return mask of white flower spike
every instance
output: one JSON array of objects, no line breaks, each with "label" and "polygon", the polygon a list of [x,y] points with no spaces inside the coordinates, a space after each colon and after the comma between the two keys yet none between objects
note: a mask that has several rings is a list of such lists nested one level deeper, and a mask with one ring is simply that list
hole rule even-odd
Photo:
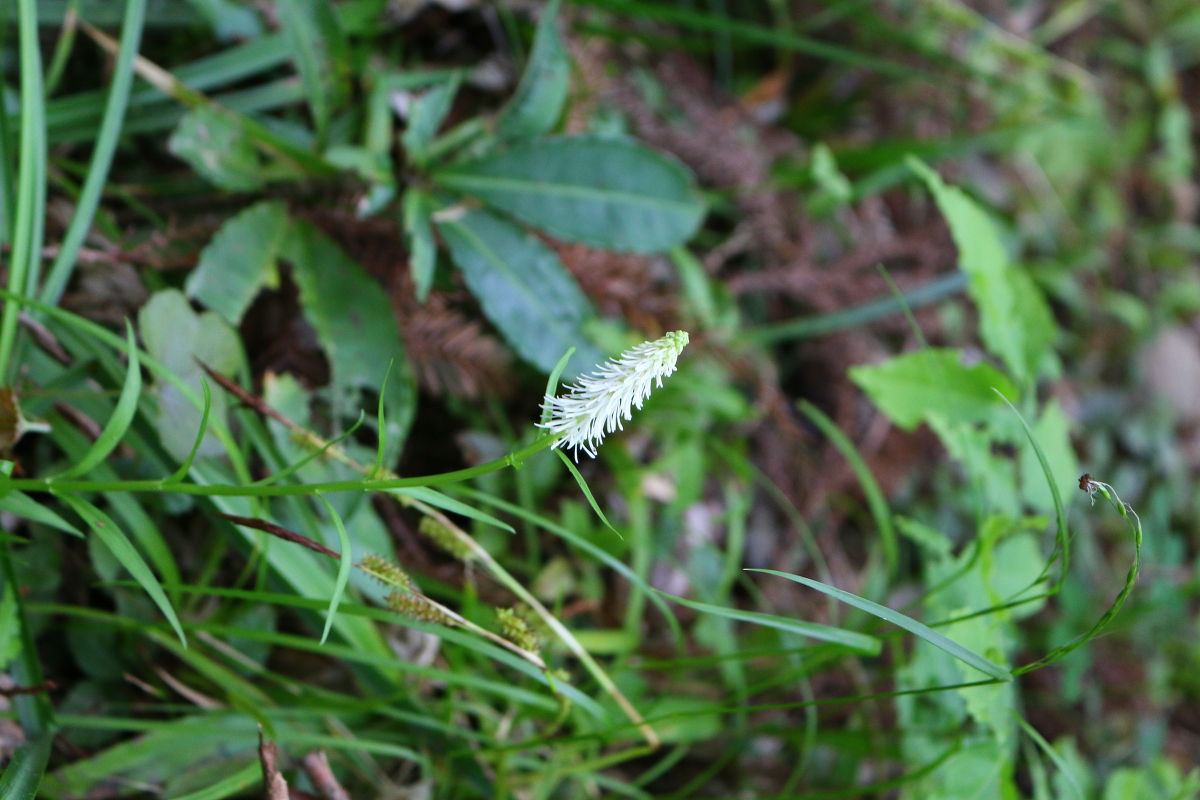
[{"label": "white flower spike", "polygon": [[640,344],[602,365],[590,375],[582,377],[561,397],[546,396],[542,409],[550,410],[550,418],[540,426],[559,438],[552,448],[563,446],[574,448],[576,461],[580,450],[593,457],[605,435],[624,428],[622,420],[631,420],[633,407],[640,409],[654,386],[661,387],[663,379],[675,371],[677,358],[690,340],[686,331],[675,331],[657,340]]}]

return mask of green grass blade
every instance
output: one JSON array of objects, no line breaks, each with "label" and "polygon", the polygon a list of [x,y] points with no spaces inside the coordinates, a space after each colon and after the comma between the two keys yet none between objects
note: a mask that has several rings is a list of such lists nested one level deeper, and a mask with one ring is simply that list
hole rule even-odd
[{"label": "green grass blade", "polygon": [[749,569],[749,571],[775,575],[810,587],[904,629],[973,667],[990,676],[1005,681],[1012,681],[1012,674],[1007,670],[982,657],[925,625],[891,609],[844,591],[804,577],[769,569]]},{"label": "green grass blade", "polygon": [[90,503],[77,496],[65,493],[57,495],[81,516],[91,529],[130,574],[143,588],[163,613],[186,648],[187,644],[182,627],[171,604],[153,573],[128,538],[108,516]]},{"label": "green grass blade", "polygon": [[11,490],[0,499],[0,509],[16,515],[30,521],[37,522],[78,537],[83,538],[83,534],[76,527],[65,520],[59,515],[20,491]]},{"label": "green grass blade", "polygon": [[580,488],[583,492],[590,506],[604,524],[607,527],[620,537],[621,535],[610,523],[595,499],[591,491],[583,477],[573,462],[565,454],[562,450],[554,450],[555,453],[566,466]]},{"label": "green grass blade", "polygon": [[455,487],[457,491],[482,502],[531,522],[563,539],[612,569],[644,592],[662,613],[672,631],[677,646],[681,652],[684,648],[684,637],[679,622],[669,607],[652,587],[627,565],[591,542],[584,539],[568,529],[546,518],[528,510],[480,491],[464,487]]},{"label": "green grass blade", "polygon": [[[9,264],[8,290],[15,295],[23,297],[36,282],[41,260],[46,202],[46,174],[47,146],[45,134],[45,105],[36,0],[19,0],[19,50],[21,98],[21,136],[15,229],[12,233],[12,249]],[[19,306],[8,300],[0,317],[0,382],[7,384],[16,337]]]},{"label": "green grass blade", "polygon": [[420,501],[443,510],[495,526],[510,533],[515,533],[515,529],[501,520],[493,516],[435,490],[427,487],[415,487],[387,490],[389,494]]},{"label": "green grass blade", "polygon": [[793,620],[784,617],[758,612],[747,611],[697,602],[660,592],[665,597],[674,602],[694,610],[730,619],[778,629],[810,638],[835,643],[871,655],[879,655],[883,643],[877,638],[869,635],[825,625]]},{"label": "green grass blade", "polygon": [[248,788],[261,780],[262,772],[261,764],[256,760],[249,763],[239,771],[205,788],[187,794],[175,796],[172,800],[223,800]]},{"label": "green grass blade", "polygon": [[323,455],[349,437],[362,425],[365,418],[364,412],[360,411],[359,419],[349,429],[335,439],[326,443],[298,461],[278,472],[252,484],[258,486],[264,486],[273,484],[293,474],[305,466]]},{"label": "green grass blade", "polygon": [[869,468],[851,441],[837,426],[833,421],[818,408],[806,400],[800,400],[799,409],[822,430],[851,466],[866,496],[869,508],[880,535],[880,539],[889,574],[895,574],[898,562],[898,546],[890,509],[882,490]]},{"label": "green grass blade", "polygon": [[[1047,459],[1037,440],[1031,427],[1016,408],[999,390],[993,389],[1018,418],[1037,456],[1041,468],[1049,486],[1055,508],[1057,529],[1056,536],[1056,550],[1061,553],[1062,565],[1058,580],[1048,590],[1048,594],[1057,594],[1066,578],[1069,566],[1070,540],[1066,511],[1056,482]],[[1053,554],[1047,565],[1047,571],[1054,560]]]},{"label": "green grass blade", "polygon": [[137,344],[134,335],[132,325],[126,320],[126,339],[128,358],[128,366],[122,390],[112,415],[99,436],[87,453],[74,465],[55,477],[55,480],[65,480],[86,474],[103,461],[116,448],[132,421],[137,409],[142,383]]},{"label": "green grass blade", "polygon": [[341,555],[335,586],[331,597],[325,625],[321,639],[322,645],[326,642],[334,620],[336,616],[338,606],[347,587],[352,561],[350,540],[340,516],[333,507],[323,495],[318,495],[334,523],[338,535]]},{"label": "green grass blade", "polygon": [[1014,710],[1012,714],[1017,723],[1030,738],[1056,766],[1067,782],[1072,788],[1077,800],[1086,800],[1086,796],[1076,779],[1073,771],[1063,758],[1043,736],[1019,714]]},{"label": "green grass blade", "polygon": [[394,362],[394,358],[389,361],[389,365],[380,388],[377,412],[377,433],[378,441],[376,458],[374,467],[369,477],[374,477],[380,475],[384,465],[385,450],[387,441],[385,411],[385,401],[387,385]]},{"label": "green grass blade", "polygon": [[882,74],[897,77],[910,77],[923,74],[922,70],[810,38],[734,19],[724,15],[698,12],[681,6],[626,0],[577,0],[582,4],[636,17],[661,20],[694,29],[721,34],[743,41],[802,53],[833,62],[875,70]]},{"label": "green grass blade", "polygon": [[40,294],[40,299],[49,304],[56,304],[68,282],[75,265],[77,254],[92,224],[113,159],[127,108],[134,71],[134,59],[139,49],[145,17],[146,0],[125,0],[125,10],[121,33],[121,42],[114,66],[112,81],[98,137],[94,146],[91,164],[68,229]]},{"label": "green grass blade", "polygon": [[[556,396],[560,378],[569,360],[576,350],[575,346],[571,346],[560,359],[548,377],[545,394],[548,398]],[[549,421],[552,411],[548,406],[543,408],[540,420],[540,423],[544,425]]]},{"label": "green grass blade", "polygon": [[196,438],[188,456],[173,475],[164,482],[170,484],[182,481],[188,474],[198,452],[208,428],[208,424],[211,407],[211,391],[206,378],[201,375],[201,383],[204,396],[204,405],[198,432]]},{"label": "green grass blade", "polygon": [[0,797],[4,800],[34,800],[47,766],[52,740],[52,732],[46,731],[16,749],[0,780]]}]

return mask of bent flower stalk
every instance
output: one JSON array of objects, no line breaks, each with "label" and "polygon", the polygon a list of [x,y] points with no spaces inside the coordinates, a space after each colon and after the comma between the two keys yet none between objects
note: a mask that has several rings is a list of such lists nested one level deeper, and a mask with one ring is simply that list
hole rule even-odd
[{"label": "bent flower stalk", "polygon": [[593,457],[605,435],[623,428],[623,420],[631,420],[633,407],[640,409],[654,386],[661,387],[663,378],[675,372],[677,358],[690,340],[686,331],[675,331],[657,340],[640,344],[602,365],[590,375],[582,377],[561,397],[546,396],[542,409],[550,411],[549,420],[538,425],[559,438],[552,446],[574,448],[576,460],[580,450]]}]

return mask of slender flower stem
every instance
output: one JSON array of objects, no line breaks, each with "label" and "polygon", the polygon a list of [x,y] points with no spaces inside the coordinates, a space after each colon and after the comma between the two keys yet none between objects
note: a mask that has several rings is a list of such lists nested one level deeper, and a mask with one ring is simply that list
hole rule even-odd
[{"label": "slender flower stem", "polygon": [[522,448],[501,458],[473,467],[430,476],[373,480],[369,479],[286,485],[249,485],[172,483],[162,480],[100,481],[92,480],[57,480],[53,478],[0,480],[0,486],[27,492],[54,491],[60,493],[102,492],[167,493],[209,496],[253,496],[257,497],[309,495],[320,492],[371,491],[439,485],[459,482],[510,467],[519,467],[522,460],[556,443],[556,437],[549,436],[541,438]]}]

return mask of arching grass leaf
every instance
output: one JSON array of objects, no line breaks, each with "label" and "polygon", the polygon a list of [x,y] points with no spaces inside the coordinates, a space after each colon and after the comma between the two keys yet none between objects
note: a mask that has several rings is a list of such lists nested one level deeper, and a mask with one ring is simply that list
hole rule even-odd
[{"label": "arching grass leaf", "polygon": [[747,571],[766,573],[784,578],[812,588],[902,628],[914,634],[958,659],[994,678],[1007,681],[1013,678],[1009,671],[976,654],[943,635],[903,614],[850,593],[804,577],[768,569],[751,569]]}]

